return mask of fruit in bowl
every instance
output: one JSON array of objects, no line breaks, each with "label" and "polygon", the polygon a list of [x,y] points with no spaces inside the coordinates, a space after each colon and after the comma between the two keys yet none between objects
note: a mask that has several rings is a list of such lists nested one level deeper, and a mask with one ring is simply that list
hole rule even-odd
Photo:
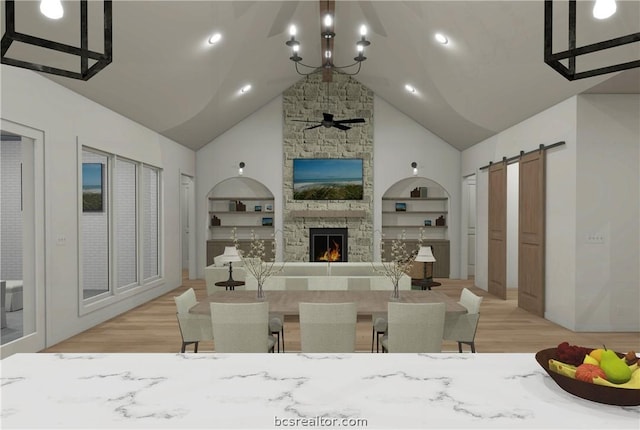
[{"label": "fruit in bowl", "polygon": [[[593,401],[607,404],[625,406],[640,406],[640,370],[635,352],[631,351],[625,355],[617,353],[612,350],[605,356],[605,368],[609,368],[609,376],[606,370],[602,368],[602,355],[608,348],[601,348],[601,350],[573,345],[564,342],[556,348],[550,348],[539,351],[536,355],[536,359],[554,381],[564,390],[576,396]],[[578,354],[585,352],[579,360]],[[627,369],[622,368],[622,364]]]}]

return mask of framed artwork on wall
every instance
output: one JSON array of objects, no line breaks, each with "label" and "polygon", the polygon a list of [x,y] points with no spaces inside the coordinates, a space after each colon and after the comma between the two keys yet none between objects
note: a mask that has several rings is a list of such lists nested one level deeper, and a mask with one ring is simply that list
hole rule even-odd
[{"label": "framed artwork on wall", "polygon": [[83,212],[104,212],[104,164],[100,163],[82,163],[82,198]]}]

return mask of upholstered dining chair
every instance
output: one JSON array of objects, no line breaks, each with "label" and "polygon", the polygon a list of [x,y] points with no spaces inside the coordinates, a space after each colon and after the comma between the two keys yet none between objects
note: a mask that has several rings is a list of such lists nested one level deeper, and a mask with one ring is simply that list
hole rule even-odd
[{"label": "upholstered dining chair", "polygon": [[251,303],[219,303],[213,302],[210,304],[211,310],[211,317],[215,347],[215,351],[219,353],[255,353],[274,352],[275,338],[269,334],[269,302]]},{"label": "upholstered dining chair", "polygon": [[467,309],[467,314],[451,315],[447,315],[445,322],[444,333],[443,338],[446,340],[457,341],[459,352],[462,353],[462,344],[466,344],[470,346],[472,354],[476,352],[475,347],[475,336],[479,319],[479,313],[480,307],[483,297],[476,295],[466,288],[464,288],[461,293],[459,304]]},{"label": "upholstered dining chair", "polygon": [[388,334],[382,338],[383,351],[395,353],[434,353],[441,352],[446,308],[445,303],[406,303],[388,302]]},{"label": "upholstered dining chair", "polygon": [[355,353],[357,313],[356,303],[299,303],[301,349],[303,353]]},{"label": "upholstered dining chair", "polygon": [[213,335],[210,317],[205,315],[190,314],[189,309],[198,303],[193,288],[190,288],[180,295],[174,298],[177,309],[177,317],[182,340],[181,352],[184,353],[187,345],[194,344],[194,352],[197,353],[199,342],[213,340]]},{"label": "upholstered dining chair", "polygon": [[[374,313],[372,316],[372,336],[371,351],[373,354],[374,346],[374,342],[376,345],[376,352],[379,352],[380,337],[385,334],[387,327],[387,313]],[[348,279],[347,290],[356,291],[371,291],[371,281],[369,277],[351,277]]]}]

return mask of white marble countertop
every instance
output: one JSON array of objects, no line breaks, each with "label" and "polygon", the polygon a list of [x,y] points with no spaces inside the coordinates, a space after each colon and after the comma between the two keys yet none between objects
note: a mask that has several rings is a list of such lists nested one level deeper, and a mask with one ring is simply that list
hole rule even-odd
[{"label": "white marble countertop", "polygon": [[[533,354],[353,354],[347,355],[301,354],[16,354],[1,361],[1,428],[328,428],[349,427],[347,420],[367,420],[350,428],[422,429],[427,428],[543,428],[638,429],[640,425],[640,407],[619,407],[595,403],[575,397],[559,388],[536,362]],[[285,421],[286,425],[277,426],[277,419]]]}]

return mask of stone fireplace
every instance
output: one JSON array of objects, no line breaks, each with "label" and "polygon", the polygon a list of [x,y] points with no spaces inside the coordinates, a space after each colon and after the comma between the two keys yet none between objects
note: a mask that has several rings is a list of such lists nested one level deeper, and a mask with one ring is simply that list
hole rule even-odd
[{"label": "stone fireplace", "polygon": [[309,262],[348,262],[348,228],[309,228]]}]

